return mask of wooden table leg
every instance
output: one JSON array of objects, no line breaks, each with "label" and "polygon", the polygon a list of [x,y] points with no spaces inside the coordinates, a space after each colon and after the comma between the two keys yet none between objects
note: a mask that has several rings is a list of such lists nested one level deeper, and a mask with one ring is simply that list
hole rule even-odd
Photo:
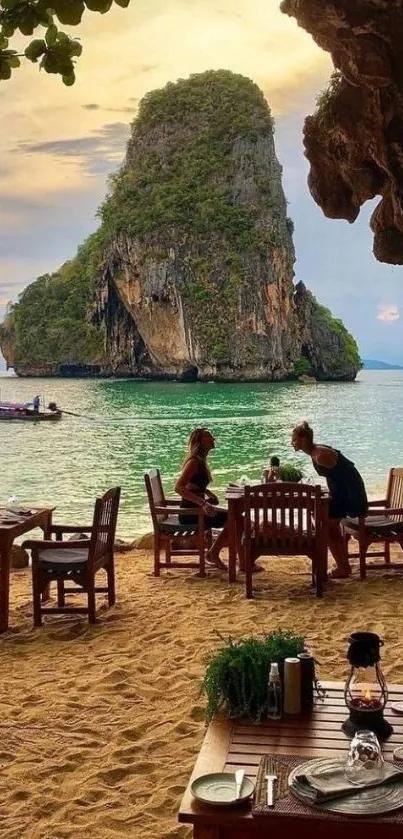
[{"label": "wooden table leg", "polygon": [[[52,514],[51,510],[47,513],[43,524],[41,527],[45,540],[51,538]],[[48,583],[45,588],[41,596],[42,603],[43,603],[50,599],[50,583]]]},{"label": "wooden table leg", "polygon": [[236,522],[237,511],[236,508],[236,503],[232,500],[228,500],[228,558],[229,580],[230,583],[236,582],[236,565],[237,545]]},{"label": "wooden table leg", "polygon": [[220,839],[220,832],[218,827],[196,824],[194,824],[193,831],[193,839]]},{"label": "wooden table leg", "polygon": [[9,622],[9,593],[10,571],[10,565],[11,545],[6,546],[2,546],[0,550],[0,633],[4,633],[8,630]]}]

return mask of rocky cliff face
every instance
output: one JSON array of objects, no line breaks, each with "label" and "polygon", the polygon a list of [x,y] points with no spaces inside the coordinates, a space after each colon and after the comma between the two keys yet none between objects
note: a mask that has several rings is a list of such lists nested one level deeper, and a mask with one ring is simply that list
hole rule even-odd
[{"label": "rocky cliff face", "polygon": [[[113,307],[108,301],[114,289],[132,319],[149,354],[144,360],[144,375],[158,369],[165,377],[192,379],[279,379],[291,372],[295,358],[298,325],[292,300],[294,251],[281,180],[281,168],[275,155],[272,119],[262,93],[249,79],[223,71],[202,74],[150,94],[143,102],[129,142],[126,163],[103,210],[108,239],[106,268],[99,275],[97,296],[107,317]],[[138,369],[139,357],[133,357],[133,372]]]},{"label": "rocky cliff face", "polygon": [[[265,97],[252,81],[226,71],[211,71],[148,94],[142,102],[129,141],[125,164],[112,180],[110,192],[101,210],[102,226],[81,248],[64,273],[42,278],[27,288],[0,330],[0,343],[9,365],[24,374],[95,374],[191,380],[284,380],[308,369],[320,378],[354,378],[360,364],[356,345],[355,358],[344,356],[337,324],[301,285],[295,295],[293,225],[287,215],[280,166],[275,153],[272,118]],[[82,307],[74,340],[71,285],[73,279]],[[52,319],[46,323],[50,295],[53,301]],[[333,368],[327,355],[339,358]],[[100,335],[105,343],[101,352]]]},{"label": "rocky cliff face", "polygon": [[312,375],[318,380],[328,380],[351,381],[355,379],[357,372],[357,360],[359,354],[357,345],[340,320],[333,318],[329,310],[319,304],[312,293],[308,291],[303,283],[299,282],[296,287],[295,294],[295,301],[300,327],[300,340],[301,344],[299,365],[302,365],[300,371]]},{"label": "rocky cliff face", "polygon": [[374,254],[380,261],[403,265],[403,92],[401,80],[403,76],[403,13],[401,0],[335,0],[325,3],[321,0],[283,0],[281,8],[311,34],[320,47],[330,53],[335,67],[341,73],[334,76],[328,92],[320,98],[317,112],[305,120],[304,139],[306,155],[310,163],[309,187],[315,200],[329,218],[341,218],[354,222],[364,202],[378,195],[382,197],[372,216],[371,225],[374,235]]}]

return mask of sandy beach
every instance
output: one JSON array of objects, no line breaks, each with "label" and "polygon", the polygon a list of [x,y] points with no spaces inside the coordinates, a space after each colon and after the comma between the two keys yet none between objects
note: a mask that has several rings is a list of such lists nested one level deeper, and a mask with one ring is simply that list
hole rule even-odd
[{"label": "sandy beach", "polygon": [[309,566],[306,560],[261,560],[268,570],[256,576],[257,597],[247,602],[241,582],[231,586],[218,572],[201,581],[192,571],[165,573],[159,580],[152,577],[152,557],[138,550],[117,556],[117,606],[109,611],[102,609],[97,626],[89,627],[84,617],[47,618],[43,629],[32,629],[30,569],[13,572],[11,582],[11,631],[0,638],[1,658],[0,839],[124,839],[182,839],[190,835],[188,828],[176,824],[176,812],[203,737],[204,729],[204,699],[198,695],[207,652],[221,644],[214,631],[238,637],[263,633],[282,626],[303,633],[321,665],[319,676],[342,679],[346,672],[346,637],[350,631],[367,628],[384,637],[383,663],[386,677],[403,683],[403,650],[398,617],[403,595],[403,578],[394,573],[372,573],[366,583],[360,583],[356,574],[351,580],[331,583],[322,602],[310,594]]}]

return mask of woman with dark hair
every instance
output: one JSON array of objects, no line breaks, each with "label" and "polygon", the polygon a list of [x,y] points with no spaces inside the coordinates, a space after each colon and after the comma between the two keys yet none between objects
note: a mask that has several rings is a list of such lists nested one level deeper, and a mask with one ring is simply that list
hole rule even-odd
[{"label": "woman with dark hair", "polygon": [[302,451],[311,457],[313,466],[317,474],[326,478],[330,496],[329,505],[329,547],[337,566],[330,576],[336,579],[348,577],[351,573],[346,544],[341,531],[340,524],[341,520],[347,516],[354,517],[366,516],[368,509],[368,502],[364,482],[354,463],[349,460],[339,451],[327,446],[315,443],[313,432],[307,422],[301,422],[293,429],[291,443],[296,451]]},{"label": "woman with dark hair", "polygon": [[[209,453],[215,446],[214,435],[206,428],[196,428],[190,435],[187,454],[179,477],[175,486],[175,490],[182,498],[181,507],[186,508],[199,506],[203,509],[205,525],[208,528],[222,529],[208,553],[208,561],[215,566],[223,570],[227,570],[219,556],[220,550],[228,545],[227,513],[225,509],[218,507],[218,497],[207,488],[212,478],[207,461]],[[196,524],[198,520],[197,516],[179,515],[179,521],[184,524]]]}]

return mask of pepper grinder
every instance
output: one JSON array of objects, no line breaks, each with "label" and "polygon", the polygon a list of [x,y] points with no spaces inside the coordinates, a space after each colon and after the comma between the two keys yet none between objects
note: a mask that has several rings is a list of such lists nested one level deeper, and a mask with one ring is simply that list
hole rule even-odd
[{"label": "pepper grinder", "polygon": [[284,662],[284,700],[283,709],[285,714],[299,714],[301,711],[301,664],[299,658],[286,658]]}]

